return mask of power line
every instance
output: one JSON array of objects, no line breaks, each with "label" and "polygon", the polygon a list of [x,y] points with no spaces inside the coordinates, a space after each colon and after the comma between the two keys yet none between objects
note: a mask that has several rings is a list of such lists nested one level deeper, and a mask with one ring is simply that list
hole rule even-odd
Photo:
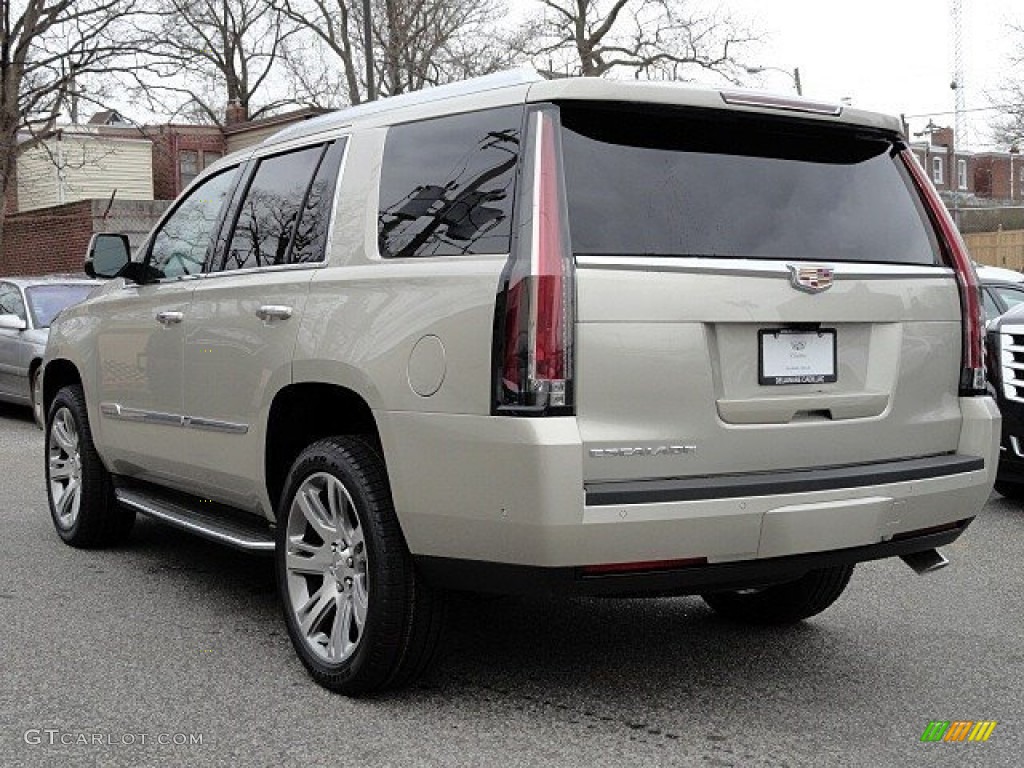
[{"label": "power line", "polygon": [[[1009,112],[1021,110],[1021,104],[1006,104],[1002,105],[995,105],[987,107],[980,107],[961,110],[965,113],[992,111],[1005,111]],[[905,118],[910,119],[941,116],[955,115],[955,110],[949,111],[939,111],[927,113],[904,115]]]}]

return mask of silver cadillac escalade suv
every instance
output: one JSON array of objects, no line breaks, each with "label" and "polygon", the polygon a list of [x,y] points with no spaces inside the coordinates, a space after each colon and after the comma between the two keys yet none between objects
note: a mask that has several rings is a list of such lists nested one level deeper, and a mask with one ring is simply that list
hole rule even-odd
[{"label": "silver cadillac escalade suv", "polygon": [[406,684],[422,672],[440,642],[446,590],[573,594],[697,594],[732,621],[787,624],[820,613],[841,595],[857,562],[899,555],[920,572],[946,563],[936,548],[960,537],[990,493],[998,458],[999,414],[986,392],[979,293],[974,270],[951,220],[891,118],[838,105],[752,93],[585,79],[548,80],[519,71],[359,106],[288,128],[254,149],[222,159],[188,188],[132,258],[123,236],[97,235],[90,247],[86,272],[111,279],[97,295],[62,314],[51,330],[44,366],[47,489],[55,529],[73,547],[105,546],[125,538],[138,512],[246,550],[274,552],[286,625],[299,657],[319,684],[352,695]]}]

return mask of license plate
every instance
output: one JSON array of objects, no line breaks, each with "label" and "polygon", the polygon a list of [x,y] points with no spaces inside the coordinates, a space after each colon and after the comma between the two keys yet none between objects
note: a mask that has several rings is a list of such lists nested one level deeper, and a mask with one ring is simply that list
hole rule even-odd
[{"label": "license plate", "polygon": [[759,331],[759,384],[765,385],[810,384],[832,383],[837,381],[836,364],[837,335],[835,329],[802,330],[796,329],[764,329]]}]

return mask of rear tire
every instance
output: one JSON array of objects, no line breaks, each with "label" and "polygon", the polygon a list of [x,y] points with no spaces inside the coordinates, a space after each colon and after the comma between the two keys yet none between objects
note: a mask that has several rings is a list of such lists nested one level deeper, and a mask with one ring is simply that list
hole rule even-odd
[{"label": "rear tire", "polygon": [[117,502],[110,474],[104,466],[93,444],[84,395],[81,386],[74,385],[61,388],[51,405],[46,423],[46,483],[49,508],[57,532],[68,545],[83,548],[103,547],[120,543],[129,535],[135,520],[135,511],[124,508]]},{"label": "rear tire", "polygon": [[427,669],[439,645],[445,613],[444,596],[424,583],[416,571],[395,514],[383,460],[367,441],[359,437],[340,436],[323,439],[307,447],[296,460],[287,479],[278,512],[278,537],[276,551],[278,586],[289,636],[308,673],[321,685],[333,691],[353,696],[409,685]]},{"label": "rear tire", "polygon": [[1024,484],[1002,480],[995,480],[994,488],[1000,495],[1010,500],[1019,501],[1024,500]]},{"label": "rear tire", "polygon": [[795,581],[754,590],[744,590],[703,594],[702,598],[715,612],[727,619],[741,623],[779,625],[796,623],[824,611],[838,599],[849,582],[854,566],[848,565],[810,571]]}]

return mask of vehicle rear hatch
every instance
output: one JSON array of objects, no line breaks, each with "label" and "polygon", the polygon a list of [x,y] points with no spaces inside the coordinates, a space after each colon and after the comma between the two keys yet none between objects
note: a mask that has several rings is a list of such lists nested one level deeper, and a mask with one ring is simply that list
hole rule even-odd
[{"label": "vehicle rear hatch", "polygon": [[940,243],[900,152],[900,137],[876,129],[740,111],[568,102],[560,104],[562,158],[576,287],[573,396],[583,443],[585,481],[684,477],[851,465],[955,452],[960,434],[961,304],[955,272],[943,263]]}]

